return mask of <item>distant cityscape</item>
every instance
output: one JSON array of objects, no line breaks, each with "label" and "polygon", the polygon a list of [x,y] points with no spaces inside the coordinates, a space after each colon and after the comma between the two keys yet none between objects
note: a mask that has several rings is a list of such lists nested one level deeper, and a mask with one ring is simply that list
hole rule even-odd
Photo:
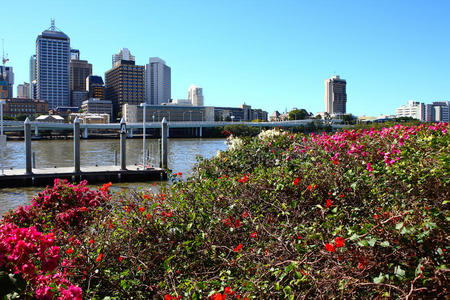
[{"label": "distant cityscape", "polygon": [[[172,98],[171,89],[171,69],[164,60],[158,57],[149,57],[148,64],[136,65],[135,58],[129,49],[123,48],[116,54],[112,54],[112,66],[103,76],[92,74],[92,65],[86,60],[82,60],[80,50],[71,48],[69,36],[57,29],[53,19],[50,27],[39,34],[36,40],[36,53],[30,57],[29,68],[29,81],[17,85],[17,98],[13,94],[14,80],[13,66],[6,66],[7,58],[3,56],[2,66],[0,66],[0,98],[5,100],[4,115],[10,117],[29,116],[41,121],[72,120],[75,115],[85,123],[103,123],[118,122],[122,116],[129,122],[142,122],[144,104],[146,108],[146,119],[157,123],[165,117],[169,122],[186,121],[268,121],[280,121],[292,119],[292,114],[275,111],[269,116],[267,112],[244,103],[238,107],[220,107],[206,106],[202,88],[193,84],[187,89],[187,99]],[[346,80],[335,75],[325,81],[324,111],[313,114],[302,108],[306,113],[302,118],[339,118],[346,115],[363,122],[380,121],[402,117],[408,117],[428,122],[449,122],[449,101],[438,101],[427,104],[416,101],[411,101],[396,109],[396,115],[366,116],[355,117],[348,113],[346,108],[347,102]],[[57,119],[48,115],[59,116]]]}]

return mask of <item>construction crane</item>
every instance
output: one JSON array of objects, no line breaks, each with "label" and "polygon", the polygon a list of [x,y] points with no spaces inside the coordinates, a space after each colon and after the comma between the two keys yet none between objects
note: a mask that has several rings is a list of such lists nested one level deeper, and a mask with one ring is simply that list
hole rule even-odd
[{"label": "construction crane", "polygon": [[8,55],[7,53],[5,57],[4,43],[4,39],[2,39],[2,46],[3,50],[2,55],[2,59],[3,69],[2,76],[5,81],[6,77],[6,67],[5,65],[7,61],[9,61]]}]

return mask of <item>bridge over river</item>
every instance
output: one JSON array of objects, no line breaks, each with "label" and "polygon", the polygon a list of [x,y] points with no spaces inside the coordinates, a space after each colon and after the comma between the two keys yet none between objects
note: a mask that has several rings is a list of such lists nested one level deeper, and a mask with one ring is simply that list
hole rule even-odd
[{"label": "bridge over river", "polygon": [[[341,128],[344,126],[340,124],[341,120],[332,120],[328,121],[309,119],[304,120],[283,121],[271,122],[227,122],[205,121],[196,121],[168,122],[168,136],[170,136],[170,128],[193,128],[197,133],[198,138],[203,136],[203,128],[222,127],[229,125],[243,125],[261,128],[259,129],[278,127],[291,129],[300,126],[306,126],[311,123],[324,125],[328,124],[335,128]],[[65,131],[71,131],[73,128],[73,124],[69,123],[32,122],[30,122],[35,136],[39,136],[39,130]],[[81,123],[80,126],[83,138],[87,138],[89,134],[89,130],[102,131],[117,131],[121,128],[119,123],[98,124],[85,124]],[[4,132],[23,132],[24,128],[24,123],[20,121],[4,121]],[[128,137],[133,137],[134,130],[142,130],[144,127],[144,123],[127,123]],[[146,122],[145,125],[145,129],[157,129],[161,128],[161,123],[157,122]]]}]

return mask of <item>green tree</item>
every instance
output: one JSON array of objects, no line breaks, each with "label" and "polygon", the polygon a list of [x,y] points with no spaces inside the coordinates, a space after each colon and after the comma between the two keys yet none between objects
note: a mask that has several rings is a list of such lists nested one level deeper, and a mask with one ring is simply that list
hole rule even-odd
[{"label": "green tree", "polygon": [[296,109],[289,112],[289,120],[301,120],[306,119],[309,115],[309,113],[304,109]]}]

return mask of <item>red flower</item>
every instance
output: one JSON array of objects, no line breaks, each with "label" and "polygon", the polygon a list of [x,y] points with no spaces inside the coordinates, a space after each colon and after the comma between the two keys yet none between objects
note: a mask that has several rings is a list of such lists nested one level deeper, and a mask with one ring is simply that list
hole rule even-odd
[{"label": "red flower", "polygon": [[239,252],[242,248],[243,246],[241,242],[239,245],[234,248],[234,252]]},{"label": "red flower", "polygon": [[231,287],[225,287],[224,292],[226,294],[230,295],[234,295],[235,293],[236,292],[232,291]]},{"label": "red flower", "polygon": [[112,184],[110,181],[109,183],[107,183],[103,184],[103,185],[100,189],[101,191],[106,192],[107,192],[109,188]]},{"label": "red flower", "polygon": [[248,177],[249,176],[245,175],[238,180],[240,183],[244,183],[244,184],[248,181]]},{"label": "red flower", "polygon": [[332,204],[332,203],[331,199],[327,199],[326,206],[326,208],[329,208]]},{"label": "red flower", "polygon": [[300,180],[298,177],[293,180],[293,184],[294,186],[298,184]]},{"label": "red flower", "polygon": [[248,215],[248,211],[247,213],[246,211],[242,213],[242,217],[243,219],[247,218],[249,214]]},{"label": "red flower", "polygon": [[145,207],[140,207],[139,210],[141,212],[145,211]]},{"label": "red flower", "polygon": [[93,244],[94,243],[94,239],[91,238],[89,241],[90,244]]},{"label": "red flower", "polygon": [[345,195],[344,194],[340,194],[339,197],[339,198],[343,198]]},{"label": "red flower", "polygon": [[74,250],[71,248],[70,248],[66,250],[66,254],[70,254],[73,253]]},{"label": "red flower", "polygon": [[212,295],[211,296],[211,300],[225,300],[226,298],[226,294],[217,293]]},{"label": "red flower", "polygon": [[254,233],[251,233],[251,238],[256,238],[257,237],[257,233],[256,232],[252,232]]},{"label": "red flower", "polygon": [[79,209],[81,212],[85,212],[88,211],[88,208],[86,207],[82,207]]},{"label": "red flower", "polygon": [[101,253],[100,253],[97,258],[96,261],[96,262],[100,262],[103,258],[105,256]]},{"label": "red flower", "polygon": [[336,247],[339,248],[344,246],[345,239],[341,237],[336,237],[335,240]]},{"label": "red flower", "polygon": [[120,263],[123,259],[123,257],[121,256],[120,257],[119,255],[118,260]]},{"label": "red flower", "polygon": [[330,252],[335,252],[335,247],[331,244],[327,243],[325,246],[326,250]]},{"label": "red flower", "polygon": [[167,293],[164,297],[164,300],[172,300],[172,296],[168,294]]},{"label": "red flower", "polygon": [[143,199],[149,200],[150,198],[150,196],[145,194],[143,195]]},{"label": "red flower", "polygon": [[235,222],[235,228],[237,228],[241,226],[242,226],[242,225],[239,219],[238,218]]}]

